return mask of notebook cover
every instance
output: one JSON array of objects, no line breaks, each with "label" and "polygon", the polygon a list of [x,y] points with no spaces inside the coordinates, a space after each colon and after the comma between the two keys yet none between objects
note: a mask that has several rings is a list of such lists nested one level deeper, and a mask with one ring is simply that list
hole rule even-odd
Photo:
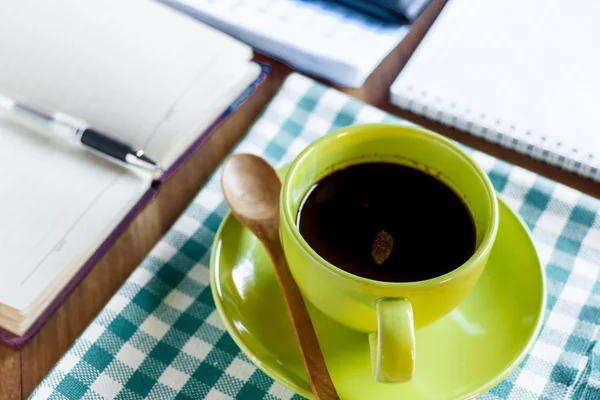
[{"label": "notebook cover", "polygon": [[260,63],[261,71],[257,79],[221,114],[173,164],[161,177],[156,185],[152,185],[137,203],[83,265],[80,269],[22,337],[0,328],[0,344],[13,348],[18,349],[25,345],[40,329],[92,269],[93,267],[115,242],[143,208],[154,198],[160,189],[160,184],[170,178],[174,173],[207,139],[224,120],[242,105],[266,78],[271,68],[266,64]]}]

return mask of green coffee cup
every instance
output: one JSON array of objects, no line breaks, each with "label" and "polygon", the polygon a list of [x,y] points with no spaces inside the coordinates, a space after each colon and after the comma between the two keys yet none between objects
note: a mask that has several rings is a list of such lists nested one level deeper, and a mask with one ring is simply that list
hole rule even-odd
[{"label": "green coffee cup", "polygon": [[[414,330],[431,324],[451,311],[467,296],[479,278],[489,257],[498,227],[498,206],[495,192],[487,175],[457,144],[431,131],[401,125],[373,124],[348,127],[326,135],[305,148],[292,163],[284,180],[281,198],[281,239],[291,272],[304,297],[329,317],[351,328],[369,333],[373,377],[382,382],[407,382],[413,377],[417,353]],[[296,224],[296,217],[301,203],[310,187],[327,175],[338,169],[354,164],[375,161],[386,161],[414,167],[434,175],[453,189],[463,200],[472,214],[476,229],[476,249],[472,257],[461,266],[446,274],[429,280],[401,283],[376,281],[351,274],[326,261],[310,247],[301,235]],[[430,246],[435,252],[435,242]]]}]

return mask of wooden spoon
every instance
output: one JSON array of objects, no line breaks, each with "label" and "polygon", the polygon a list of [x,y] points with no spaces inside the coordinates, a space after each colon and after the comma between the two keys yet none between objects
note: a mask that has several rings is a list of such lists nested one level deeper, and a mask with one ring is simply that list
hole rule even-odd
[{"label": "wooden spoon", "polygon": [[283,297],[299,346],[310,385],[317,400],[339,399],[330,376],[307,309],[298,287],[291,274],[282,248],[279,235],[280,221],[280,213],[279,204],[281,188],[281,182],[275,170],[262,158],[249,154],[234,154],[226,158],[222,171],[221,184],[225,199],[233,214],[244,225],[262,242],[270,256]]}]

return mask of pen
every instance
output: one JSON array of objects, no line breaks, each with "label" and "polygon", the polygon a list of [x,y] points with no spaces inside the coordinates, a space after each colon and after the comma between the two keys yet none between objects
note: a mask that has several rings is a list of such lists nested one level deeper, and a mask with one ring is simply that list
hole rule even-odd
[{"label": "pen", "polygon": [[94,129],[85,121],[63,113],[47,113],[0,95],[0,109],[4,109],[9,117],[25,125],[44,132],[48,132],[71,143],[80,144],[84,147],[95,150],[113,160],[117,160],[126,164],[152,171],[164,171],[161,166],[144,152]]}]

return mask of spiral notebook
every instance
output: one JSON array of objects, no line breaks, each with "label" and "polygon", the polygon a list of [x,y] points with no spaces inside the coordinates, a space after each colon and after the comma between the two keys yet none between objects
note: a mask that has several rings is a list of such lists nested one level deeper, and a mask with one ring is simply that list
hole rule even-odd
[{"label": "spiral notebook", "polygon": [[390,100],[394,105],[491,141],[600,182],[600,54],[598,50],[600,2],[593,0],[576,0],[568,4],[558,0],[450,0],[392,86]]}]

